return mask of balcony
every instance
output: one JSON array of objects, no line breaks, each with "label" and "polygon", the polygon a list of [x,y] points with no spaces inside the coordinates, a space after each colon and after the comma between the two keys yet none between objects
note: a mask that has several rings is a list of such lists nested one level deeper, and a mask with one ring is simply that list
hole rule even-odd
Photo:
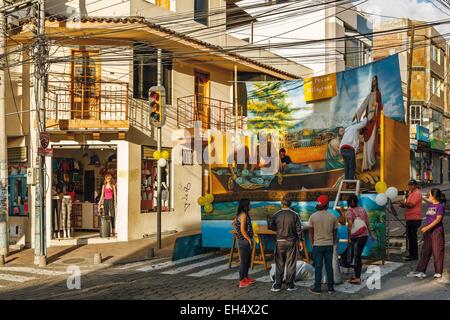
[{"label": "balcony", "polygon": [[131,94],[128,87],[128,83],[114,82],[96,82],[79,84],[68,82],[61,82],[49,82],[48,89],[46,96],[46,126],[48,131],[118,131],[125,131],[129,129],[129,102],[131,98]]},{"label": "balcony", "polygon": [[219,131],[226,132],[238,129],[242,129],[244,125],[244,117],[242,108],[238,108],[238,114],[236,118],[235,113],[235,109],[232,103],[203,96],[192,95],[177,99],[177,114],[176,116],[178,128],[193,128],[195,122],[200,121],[203,129],[218,129]]}]

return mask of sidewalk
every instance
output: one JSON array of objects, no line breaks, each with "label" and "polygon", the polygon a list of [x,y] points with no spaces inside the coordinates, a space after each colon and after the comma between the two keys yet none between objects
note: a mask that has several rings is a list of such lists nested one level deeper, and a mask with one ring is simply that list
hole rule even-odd
[{"label": "sidewalk", "polygon": [[[165,257],[171,257],[176,239],[181,237],[200,233],[200,230],[194,230],[187,232],[180,232],[162,237],[162,250],[156,250],[157,242],[156,236],[149,239],[136,240],[127,242],[118,242],[114,243],[51,247],[47,249],[47,265],[50,267],[61,267],[73,264],[88,267],[94,265],[94,255],[99,252],[102,257],[102,262],[101,266],[106,266],[140,261],[149,259],[148,252],[150,248],[154,248],[154,258]],[[19,251],[13,252],[5,259],[7,266],[34,265],[34,249],[27,249]]]}]

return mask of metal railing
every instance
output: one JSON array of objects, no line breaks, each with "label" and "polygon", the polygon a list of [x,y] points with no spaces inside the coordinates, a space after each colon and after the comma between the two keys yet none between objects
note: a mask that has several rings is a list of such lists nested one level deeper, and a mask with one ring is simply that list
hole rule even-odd
[{"label": "metal railing", "polygon": [[230,131],[236,129],[242,129],[244,120],[243,112],[243,108],[239,107],[237,118],[235,115],[235,109],[232,103],[225,101],[197,95],[191,95],[177,99],[177,126],[180,128],[190,128],[194,127],[194,123],[199,120],[202,124],[202,128],[206,129],[215,128],[222,131]]},{"label": "metal railing", "polygon": [[56,82],[49,82],[48,89],[46,93],[46,118],[54,120],[128,120],[129,102],[129,92],[128,83],[118,82],[99,82],[76,84],[77,83],[54,81]]}]

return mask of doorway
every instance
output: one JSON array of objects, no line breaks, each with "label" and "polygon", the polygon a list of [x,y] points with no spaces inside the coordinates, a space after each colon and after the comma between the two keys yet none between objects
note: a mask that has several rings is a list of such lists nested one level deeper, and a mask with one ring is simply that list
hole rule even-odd
[{"label": "doorway", "polygon": [[209,74],[201,72],[195,71],[195,82],[194,86],[195,98],[195,108],[196,116],[193,118],[202,122],[202,128],[206,129],[210,129],[210,122],[211,118],[210,111],[210,78]]}]

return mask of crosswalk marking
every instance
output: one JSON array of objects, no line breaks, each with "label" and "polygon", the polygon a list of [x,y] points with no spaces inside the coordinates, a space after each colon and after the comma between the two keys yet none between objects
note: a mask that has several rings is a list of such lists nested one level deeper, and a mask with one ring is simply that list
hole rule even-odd
[{"label": "crosswalk marking", "polygon": [[203,258],[208,257],[214,254],[215,253],[205,253],[207,254],[202,254],[191,257],[178,260],[174,261],[168,261],[157,264],[144,267],[137,269],[137,271],[147,272],[161,269],[166,268],[187,262],[193,261],[196,260]]},{"label": "crosswalk marking", "polygon": [[4,280],[14,282],[18,282],[22,283],[27,281],[35,279],[34,277],[29,277],[16,275],[8,274],[0,274],[0,280]]},{"label": "crosswalk marking", "polygon": [[220,265],[212,268],[208,268],[195,273],[190,274],[187,276],[197,277],[201,277],[217,273],[221,272],[228,269],[228,264],[223,264],[225,265]]},{"label": "crosswalk marking", "polygon": [[[142,261],[138,262],[130,263],[117,267],[116,269],[123,270],[129,269],[146,265],[150,262],[148,260],[146,261]],[[152,263],[165,260],[169,259],[167,258],[160,258],[158,259],[154,259],[150,261]]]},{"label": "crosswalk marking", "polygon": [[64,275],[68,272],[39,269],[27,267],[2,267],[1,270],[2,271],[16,272],[23,273],[29,273],[39,275],[53,276]]},{"label": "crosswalk marking", "polygon": [[221,256],[192,264],[191,264],[166,271],[160,273],[167,274],[177,274],[183,272],[188,271],[192,269],[204,266],[218,262],[228,259],[228,257],[226,256]]}]

